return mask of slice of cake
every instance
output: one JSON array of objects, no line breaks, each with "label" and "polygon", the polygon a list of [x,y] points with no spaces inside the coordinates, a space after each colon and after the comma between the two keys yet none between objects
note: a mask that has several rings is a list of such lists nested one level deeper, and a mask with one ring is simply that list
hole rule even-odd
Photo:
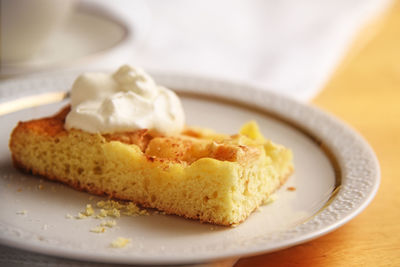
[{"label": "slice of cake", "polygon": [[[106,195],[113,198],[132,201],[145,207],[154,208],[164,212],[219,225],[234,225],[243,221],[276,190],[282,185],[293,170],[291,150],[263,138],[255,122],[250,122],[243,126],[238,134],[231,136],[217,133],[207,129],[186,127],[172,131],[164,120],[182,120],[181,116],[158,115],[163,124],[154,130],[141,127],[131,130],[124,130],[128,124],[114,114],[122,113],[117,109],[122,106],[125,112],[137,112],[129,106],[122,105],[120,91],[116,99],[109,99],[98,104],[86,101],[84,107],[77,105],[73,98],[72,104],[51,117],[19,123],[12,133],[9,146],[15,166],[25,171],[67,184],[77,189],[100,195]],[[140,121],[136,124],[150,125],[159,118],[145,114],[141,109],[139,119],[151,117],[152,123]],[[108,123],[120,130],[107,131],[91,130]],[[67,125],[70,117],[87,129],[80,129],[76,126]],[[148,108],[149,103],[142,99],[146,92],[133,101],[143,101],[138,104]],[[94,107],[100,110],[91,117],[87,110]],[[150,98],[158,99],[159,103],[162,99],[155,93]],[[115,84],[110,84],[110,91],[114,90]],[[96,114],[107,114],[105,119]],[[161,107],[172,107],[161,103]],[[81,119],[80,112],[86,112]],[[165,128],[170,132],[161,132]],[[128,97],[133,97],[130,90]],[[132,82],[124,77],[124,81]]]},{"label": "slice of cake", "polygon": [[237,135],[231,136],[216,134],[209,130],[187,128],[181,135],[169,137],[161,136],[154,137],[146,130],[114,134],[93,134],[78,130],[64,130],[64,122],[68,107],[53,117],[19,123],[11,134],[10,147],[15,166],[28,172],[67,184],[79,190],[87,191],[94,194],[105,195],[119,199],[130,200],[143,206],[190,218],[221,225],[231,225],[241,223],[254,210],[266,200],[286,179],[292,171],[291,151],[264,139],[258,130],[257,125],[253,122],[246,124]]}]

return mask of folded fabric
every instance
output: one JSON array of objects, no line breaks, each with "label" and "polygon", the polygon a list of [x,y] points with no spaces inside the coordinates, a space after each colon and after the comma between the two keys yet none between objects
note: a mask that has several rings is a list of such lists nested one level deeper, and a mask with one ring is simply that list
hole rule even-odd
[{"label": "folded fabric", "polygon": [[[293,0],[273,1],[254,0],[248,1],[237,0],[201,1],[190,1],[176,0],[168,1],[150,0],[146,2],[150,24],[146,28],[140,46],[136,46],[132,60],[148,69],[180,72],[250,82],[304,101],[311,99],[325,84],[343,57],[358,31],[369,21],[381,13],[389,6],[391,0],[359,0],[349,1],[343,0],[319,1],[315,0],[297,1]],[[100,2],[120,15],[125,21],[138,24],[138,20],[130,16],[130,11],[137,5],[136,1],[118,0]]]}]

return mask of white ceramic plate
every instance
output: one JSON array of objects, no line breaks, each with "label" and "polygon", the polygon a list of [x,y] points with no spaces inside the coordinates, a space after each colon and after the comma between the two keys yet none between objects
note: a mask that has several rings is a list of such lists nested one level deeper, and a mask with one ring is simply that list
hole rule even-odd
[{"label": "white ceramic plate", "polygon": [[[158,82],[176,90],[181,93],[189,124],[213,128],[220,132],[235,133],[245,121],[257,120],[265,136],[292,149],[294,154],[295,171],[288,181],[277,193],[277,200],[255,212],[243,223],[235,228],[220,227],[204,224],[174,216],[158,215],[135,217],[122,217],[117,220],[117,226],[102,234],[96,234],[88,231],[100,222],[95,219],[66,219],[66,214],[76,215],[88,203],[94,204],[99,198],[90,199],[90,195],[57,183],[42,181],[37,177],[21,173],[13,168],[8,149],[9,134],[18,121],[50,115],[65,105],[68,101],[44,105],[64,95],[58,93],[69,89],[76,73],[33,76],[25,79],[3,82],[0,86],[0,121],[1,129],[0,146],[0,244],[50,255],[83,260],[116,263],[145,264],[167,264],[194,263],[274,251],[310,240],[327,233],[340,226],[355,216],[366,207],[373,197],[379,185],[379,166],[373,151],[361,137],[347,126],[331,116],[317,109],[261,89],[238,84],[201,78],[161,74],[155,75]],[[110,248],[110,242],[118,236],[132,238],[131,244],[121,249]],[[15,107],[23,110],[10,113]],[[295,187],[296,191],[289,191],[287,187]],[[24,210],[27,214],[17,214]]]}]

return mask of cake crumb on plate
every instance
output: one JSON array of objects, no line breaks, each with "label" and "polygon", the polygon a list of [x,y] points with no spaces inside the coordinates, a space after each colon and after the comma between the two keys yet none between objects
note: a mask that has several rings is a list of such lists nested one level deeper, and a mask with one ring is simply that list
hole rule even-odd
[{"label": "cake crumb on plate", "polygon": [[106,231],[105,227],[101,226],[96,226],[98,227],[95,227],[91,229],[90,228],[90,232],[97,233],[104,233]]},{"label": "cake crumb on plate", "polygon": [[109,221],[104,221],[100,223],[100,226],[105,226],[111,228],[115,226],[116,225],[116,221],[114,220],[107,220]]},{"label": "cake crumb on plate", "polygon": [[127,244],[131,242],[131,239],[126,238],[122,237],[119,237],[110,243],[111,247],[116,248],[122,248],[126,246]]}]

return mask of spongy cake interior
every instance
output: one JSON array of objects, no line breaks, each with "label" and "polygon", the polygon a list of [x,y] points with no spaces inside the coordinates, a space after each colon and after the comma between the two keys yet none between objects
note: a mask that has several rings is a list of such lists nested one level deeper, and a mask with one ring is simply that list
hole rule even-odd
[{"label": "spongy cake interior", "polygon": [[65,131],[63,125],[67,109],[52,117],[19,123],[12,133],[10,147],[15,165],[24,170],[68,184],[79,190],[84,190],[94,194],[102,194],[120,199],[131,200],[143,206],[157,209],[173,214],[221,225],[233,225],[242,222],[249,214],[266,200],[285,180],[293,169],[291,151],[264,138],[260,133],[256,124],[252,122],[245,125],[237,135],[230,136],[199,128],[187,128],[181,135],[168,137],[154,135],[146,131],[113,135],[92,134],[78,130]]}]

